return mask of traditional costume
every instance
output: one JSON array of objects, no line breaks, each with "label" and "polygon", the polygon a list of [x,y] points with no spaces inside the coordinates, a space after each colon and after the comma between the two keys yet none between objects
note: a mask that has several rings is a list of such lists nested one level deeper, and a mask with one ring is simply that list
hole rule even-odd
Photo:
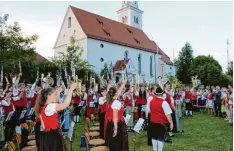
[{"label": "traditional costume", "polygon": [[148,95],[149,94],[145,91],[142,93],[140,90],[139,92],[135,92],[136,102],[136,104],[138,108],[138,118],[144,118],[145,120],[145,113],[144,115],[146,107],[146,106]]},{"label": "traditional costume", "polygon": [[86,112],[85,117],[87,117],[91,119],[91,116],[92,114],[94,118],[95,116],[95,105],[94,100],[96,99],[96,95],[91,92],[89,92],[87,99]]},{"label": "traditional costume", "polygon": [[191,97],[191,92],[187,89],[185,89],[184,93],[184,97],[186,109],[185,113],[186,111],[186,115],[192,115],[192,103],[190,99]]},{"label": "traditional costume", "polygon": [[[172,111],[169,105],[164,99],[165,98],[157,96],[152,96],[152,98],[148,106],[147,107],[148,112],[149,110],[150,115],[150,119],[149,132],[150,136],[152,139],[153,151],[163,151],[163,149],[164,141],[167,135],[167,129],[166,124],[168,123],[167,116],[168,114],[169,116],[172,112]],[[156,93],[156,94],[161,95],[163,94],[163,90],[161,88],[157,88]]]},{"label": "traditional costume", "polygon": [[107,108],[107,104],[108,103],[104,102],[104,97],[100,97],[98,101],[99,105],[99,115],[100,129],[100,138],[104,139],[105,138],[104,135],[104,127],[105,119],[105,115]]},{"label": "traditional costume", "polygon": [[5,120],[7,119],[8,115],[11,112],[15,112],[12,115],[10,120],[9,121],[5,121],[4,124],[5,128],[4,131],[5,141],[10,141],[12,140],[15,133],[15,129],[17,121],[16,117],[15,108],[12,102],[10,101],[6,101],[4,98],[1,102],[1,104],[3,108]]},{"label": "traditional costume", "polygon": [[[128,141],[128,136],[125,123],[123,114],[124,110],[124,107],[123,107],[121,102],[117,100],[112,100],[114,101],[107,102],[107,111],[105,115],[105,140],[106,144],[110,149],[112,151],[127,151],[129,150]],[[114,138],[113,135],[114,124],[113,121],[113,110],[118,110],[118,123],[117,134]]]},{"label": "traditional costume", "polygon": [[125,111],[126,117],[128,116],[130,117],[128,123],[126,123],[129,128],[133,127],[134,113],[132,112],[132,108],[133,108],[135,103],[132,95],[126,94],[126,92],[123,96]]},{"label": "traditional costume", "polygon": [[45,104],[42,108],[40,112],[42,126],[43,128],[43,130],[40,135],[40,140],[39,142],[40,146],[39,151],[66,151],[66,149],[62,135],[59,124],[58,118],[58,114],[56,110],[56,107],[57,103],[51,103],[49,104]]}]

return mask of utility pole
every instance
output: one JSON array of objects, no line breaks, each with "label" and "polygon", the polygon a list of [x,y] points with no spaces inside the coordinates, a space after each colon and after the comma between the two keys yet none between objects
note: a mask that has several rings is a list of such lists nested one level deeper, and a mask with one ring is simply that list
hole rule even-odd
[{"label": "utility pole", "polygon": [[230,44],[228,38],[227,41],[227,67],[229,67],[229,54],[228,45]]}]

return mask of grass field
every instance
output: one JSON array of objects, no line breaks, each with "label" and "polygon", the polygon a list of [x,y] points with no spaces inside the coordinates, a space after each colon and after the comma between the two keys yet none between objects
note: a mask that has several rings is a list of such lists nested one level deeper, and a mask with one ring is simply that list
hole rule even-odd
[{"label": "grass field", "polygon": [[[188,119],[184,119],[184,128],[185,134],[178,134],[172,138],[173,142],[172,144],[165,143],[164,151],[233,151],[233,131],[232,127],[227,124],[223,119],[217,117],[209,116],[204,113],[195,113],[193,117],[189,117]],[[84,126],[83,119],[82,122],[78,124],[76,124],[75,129],[75,135],[73,139],[74,140],[73,144],[72,151],[85,151],[85,149],[79,147],[80,142],[80,138],[84,133],[84,129],[83,131]],[[140,136],[138,135],[137,137],[142,137],[136,141],[135,151],[152,151],[151,147],[147,146],[147,138],[145,130]],[[129,143],[130,151],[134,151],[134,142],[133,144],[134,134],[129,132]],[[70,151],[70,145],[68,141],[66,142],[68,151]]]}]

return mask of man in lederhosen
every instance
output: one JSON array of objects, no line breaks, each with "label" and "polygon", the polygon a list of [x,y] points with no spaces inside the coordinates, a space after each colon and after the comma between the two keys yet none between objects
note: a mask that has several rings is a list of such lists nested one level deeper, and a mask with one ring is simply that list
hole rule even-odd
[{"label": "man in lederhosen", "polygon": [[164,92],[161,87],[158,87],[156,90],[155,95],[156,93],[155,97],[154,95],[151,96],[152,98],[150,102],[149,102],[147,106],[147,110],[150,114],[150,119],[149,132],[150,136],[152,139],[153,151],[163,151],[164,141],[167,135],[167,128],[166,124],[169,123],[170,125],[170,130],[174,129],[173,128],[173,123],[171,115],[172,111],[169,105],[165,100],[163,97]]}]

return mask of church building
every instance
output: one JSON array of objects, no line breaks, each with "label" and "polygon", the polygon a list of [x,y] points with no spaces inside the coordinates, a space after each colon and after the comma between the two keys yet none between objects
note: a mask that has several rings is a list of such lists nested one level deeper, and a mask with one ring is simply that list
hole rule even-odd
[{"label": "church building", "polygon": [[118,17],[118,21],[113,20],[69,5],[60,30],[54,46],[54,55],[59,57],[62,53],[66,53],[67,46],[69,46],[71,36],[75,37],[79,46],[83,49],[82,58],[92,65],[94,70],[99,74],[103,68],[106,62],[113,72],[114,80],[117,83],[121,81],[127,74],[130,78],[136,76],[139,83],[146,82],[156,82],[158,76],[160,76],[166,79],[166,75],[175,75],[175,67],[169,57],[157,46],[155,42],[149,39],[142,29],[143,23],[143,11],[138,8],[138,1],[123,1],[121,9],[117,11]]}]

